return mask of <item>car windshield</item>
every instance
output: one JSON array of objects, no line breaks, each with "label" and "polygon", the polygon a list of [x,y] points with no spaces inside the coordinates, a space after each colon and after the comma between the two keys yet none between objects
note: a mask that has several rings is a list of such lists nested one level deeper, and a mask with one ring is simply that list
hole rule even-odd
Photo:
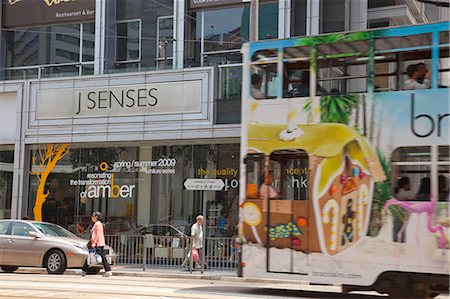
[{"label": "car windshield", "polygon": [[66,237],[71,237],[76,238],[76,236],[67,230],[59,226],[54,224],[44,223],[34,223],[34,226],[40,230],[43,234],[47,236]]}]

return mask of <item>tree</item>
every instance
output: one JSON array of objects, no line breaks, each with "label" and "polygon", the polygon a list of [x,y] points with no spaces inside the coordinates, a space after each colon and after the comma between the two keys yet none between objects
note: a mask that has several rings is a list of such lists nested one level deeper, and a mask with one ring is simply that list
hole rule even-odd
[{"label": "tree", "polygon": [[[44,203],[49,195],[49,191],[45,192],[45,186],[47,179],[49,175],[53,170],[57,163],[65,156],[70,153],[69,152],[68,144],[64,144],[56,145],[50,144],[42,148],[39,146],[36,154],[32,158],[32,169],[31,174],[36,176],[39,182],[36,195],[35,204],[33,210],[34,215],[34,219],[38,221],[42,221],[42,208]],[[39,164],[37,159],[37,155],[39,156]],[[37,169],[34,172],[33,169]]]}]

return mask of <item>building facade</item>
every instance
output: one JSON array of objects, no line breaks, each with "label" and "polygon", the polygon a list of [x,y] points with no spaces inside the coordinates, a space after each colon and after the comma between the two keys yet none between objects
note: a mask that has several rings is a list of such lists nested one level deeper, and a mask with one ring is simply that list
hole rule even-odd
[{"label": "building facade", "polygon": [[[241,82],[241,45],[250,39],[250,3],[243,0],[190,1],[176,0],[78,0],[70,2],[40,1],[4,1],[2,11],[0,106],[0,219],[28,217],[58,223],[74,231],[88,223],[91,210],[101,210],[109,224],[109,233],[130,231],[137,225],[163,223],[186,229],[198,213],[207,212],[209,236],[230,236],[235,235],[238,216],[240,114]],[[448,11],[414,1],[342,0],[289,0],[269,1],[259,0],[258,39],[272,39],[413,23],[436,21],[448,18]],[[219,178],[226,184],[221,192],[186,190],[186,179]],[[34,15],[19,18],[23,12],[32,10]]]}]

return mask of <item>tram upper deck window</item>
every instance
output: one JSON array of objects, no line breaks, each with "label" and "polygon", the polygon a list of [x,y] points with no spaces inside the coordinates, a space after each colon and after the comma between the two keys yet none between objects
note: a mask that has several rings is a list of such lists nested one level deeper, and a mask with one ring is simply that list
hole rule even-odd
[{"label": "tram upper deck window", "polygon": [[283,64],[284,70],[283,91],[284,97],[304,97],[309,96],[309,76],[310,64],[309,60],[311,48],[306,46],[304,47],[293,47],[285,48],[283,53],[284,65]]},{"label": "tram upper deck window", "polygon": [[321,94],[330,95],[364,92],[367,90],[368,62],[367,54],[369,49],[368,41],[364,40],[363,41],[345,42],[319,45],[317,50],[318,58],[318,80]]},{"label": "tram upper deck window", "polygon": [[375,91],[381,91],[398,90],[425,89],[431,87],[431,51],[432,37],[430,33],[424,34],[405,36],[378,38],[375,41]]},{"label": "tram upper deck window", "polygon": [[251,80],[251,95],[253,98],[258,100],[263,99],[267,99],[276,98],[277,92],[277,67],[278,53],[276,49],[265,50],[257,51],[252,57],[252,72],[250,80]]},{"label": "tram upper deck window", "polygon": [[440,88],[448,88],[450,85],[450,36],[449,31],[440,32],[440,51],[439,56],[440,54],[439,65],[439,82],[438,84]]}]

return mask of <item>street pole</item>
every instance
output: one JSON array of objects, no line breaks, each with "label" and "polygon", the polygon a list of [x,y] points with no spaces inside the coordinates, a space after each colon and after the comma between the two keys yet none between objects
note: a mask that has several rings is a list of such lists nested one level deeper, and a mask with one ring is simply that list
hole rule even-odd
[{"label": "street pole", "polygon": [[207,210],[207,202],[208,198],[206,197],[205,199],[204,194],[205,191],[201,191],[202,193],[203,214],[203,229],[202,248],[202,253],[201,257],[202,261],[201,274],[203,274],[205,266],[205,262],[206,248],[205,249],[206,241],[206,228],[207,216],[206,218]]},{"label": "street pole", "polygon": [[249,37],[250,41],[257,41],[259,36],[259,29],[258,31],[259,25],[259,0],[251,0],[250,7],[250,35]]}]

